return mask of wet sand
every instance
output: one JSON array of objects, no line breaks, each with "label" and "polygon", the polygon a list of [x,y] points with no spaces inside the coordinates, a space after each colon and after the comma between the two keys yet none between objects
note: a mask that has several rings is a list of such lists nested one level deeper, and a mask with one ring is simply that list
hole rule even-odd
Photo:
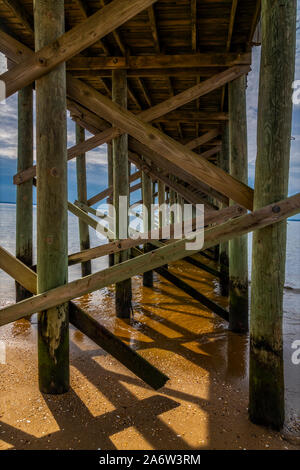
[{"label": "wet sand", "polygon": [[[154,289],[143,288],[141,277],[133,278],[134,318],[130,321],[116,319],[114,313],[113,288],[107,288],[78,300],[79,304],[124,341],[170,377],[165,387],[156,393],[77,330],[71,327],[71,387],[69,393],[61,396],[42,395],[38,390],[36,340],[36,318],[30,322],[23,320],[0,329],[0,339],[5,341],[7,348],[7,365],[0,365],[1,380],[0,389],[0,449],[117,449],[122,450],[143,449],[296,449],[297,447],[277,433],[249,422],[247,414],[248,396],[247,358],[248,354],[248,338],[228,332],[224,321],[157,275]],[[227,307],[226,300],[219,295],[218,282],[214,277],[184,262],[178,262],[169,269],[221,305]],[[206,262],[199,254],[199,260]]]}]

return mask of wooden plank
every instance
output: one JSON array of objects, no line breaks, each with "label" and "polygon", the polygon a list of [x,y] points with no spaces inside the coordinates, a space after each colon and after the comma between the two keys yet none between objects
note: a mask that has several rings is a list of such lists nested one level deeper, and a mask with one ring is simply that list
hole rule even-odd
[{"label": "wooden plank", "polygon": [[31,57],[0,76],[0,80],[4,81],[6,85],[6,96],[8,97],[20,89],[30,84],[42,76],[48,73],[57,66],[92,45],[98,40],[102,38],[143,10],[153,4],[156,0],[115,0],[91,16],[84,21],[67,32],[60,37],[54,42],[43,47]]},{"label": "wooden plank", "polygon": [[21,285],[28,291],[34,294],[38,293],[37,292],[37,277],[35,273],[27,266],[24,263],[13,256],[7,251],[4,248],[0,247],[0,268],[4,270],[8,274],[12,277]]},{"label": "wooden plank", "polygon": [[191,39],[192,49],[195,53],[197,50],[197,38],[198,40],[197,33],[197,0],[191,0]]},{"label": "wooden plank", "polygon": [[219,129],[215,129],[210,131],[209,131],[203,135],[194,139],[186,144],[185,145],[188,149],[192,150],[196,148],[209,142],[220,135],[220,131]]},{"label": "wooden plank", "polygon": [[236,14],[237,7],[238,3],[238,0],[232,0],[232,5],[231,9],[229,25],[227,41],[226,46],[226,51],[229,52],[230,50],[234,25]]},{"label": "wooden plank", "polygon": [[174,121],[187,122],[185,123],[194,122],[201,122],[222,121],[226,121],[230,118],[227,112],[214,112],[196,111],[192,111],[180,110],[178,111],[173,111],[162,116],[153,121],[154,123],[159,122],[165,123]]},{"label": "wooden plank", "polygon": [[[68,76],[68,92],[75,96],[78,101],[85,104],[92,111],[109,121],[115,126],[130,134],[146,146],[158,153],[167,160],[175,163],[181,168],[201,181],[208,182],[211,187],[229,197],[236,202],[250,210],[253,208],[253,190],[246,185],[236,180],[232,177],[206,160],[196,155],[181,144],[172,139],[123,108],[119,107],[108,98],[102,95],[94,89],[83,83]],[[234,75],[241,75],[241,70],[235,70]],[[140,114],[147,114],[147,110]],[[206,82],[202,82],[199,87],[204,83]]]},{"label": "wooden plank", "polygon": [[138,75],[139,71],[145,71],[153,69],[158,73],[165,75],[168,70],[172,74],[172,69],[197,69],[199,74],[202,68],[231,67],[238,65],[251,65],[251,53],[196,53],[194,54],[171,54],[147,55],[123,57],[117,57],[113,56],[107,57],[90,57],[78,56],[71,59],[67,62],[67,71],[93,71],[97,72],[106,70],[123,69],[127,69],[128,73],[132,70]]},{"label": "wooden plank", "polygon": [[[133,259],[78,280],[72,282],[65,286],[61,286],[13,305],[4,308],[0,310],[0,326],[11,322],[30,314],[49,308],[54,307],[59,304],[102,288],[106,286],[129,278],[133,276],[161,266],[168,262],[172,262],[193,254],[200,250],[186,250],[186,240],[184,239],[169,244],[150,253],[145,254]],[[281,221],[300,212],[300,192],[298,194],[276,203],[229,221],[223,224],[205,230],[205,242],[202,249],[206,249],[219,243],[241,235]]]},{"label": "wooden plank", "polygon": [[153,38],[154,42],[154,47],[157,54],[160,54],[160,48],[159,35],[156,22],[155,14],[154,5],[152,5],[147,9],[148,13],[149,21]]}]

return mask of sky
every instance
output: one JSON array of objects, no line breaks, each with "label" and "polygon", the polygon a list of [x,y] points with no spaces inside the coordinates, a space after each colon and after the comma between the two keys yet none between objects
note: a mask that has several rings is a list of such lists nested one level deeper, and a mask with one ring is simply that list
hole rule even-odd
[{"label": "sky", "polygon": [[[0,104],[0,202],[15,203],[16,189],[12,181],[17,168],[17,96],[16,94]],[[248,76],[247,85],[247,105],[248,139],[249,185],[254,188],[256,151],[256,135],[260,57],[260,46],[253,49],[252,69]],[[99,148],[87,153],[87,166],[88,198],[107,188],[107,159],[106,144]],[[290,169],[289,188],[289,196],[299,192],[300,186],[300,104],[294,105],[293,116]],[[73,202],[76,198],[76,163],[74,159],[68,162],[68,178],[69,200]],[[300,0],[298,0],[297,37],[295,80],[300,80]],[[68,147],[75,145],[75,125],[68,115],[67,121],[68,127]],[[4,57],[0,53],[0,73],[4,72],[6,65]],[[138,192],[132,200],[139,200]],[[87,132],[86,137],[91,136]]]}]

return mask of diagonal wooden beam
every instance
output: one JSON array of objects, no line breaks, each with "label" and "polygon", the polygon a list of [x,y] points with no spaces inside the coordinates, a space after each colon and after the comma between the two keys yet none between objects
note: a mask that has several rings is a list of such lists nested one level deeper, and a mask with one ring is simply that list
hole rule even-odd
[{"label": "diagonal wooden beam", "polygon": [[30,84],[35,80],[46,74],[58,65],[72,57],[93,44],[100,39],[154,3],[157,0],[115,0],[63,35],[56,41],[44,47],[26,60],[0,76],[0,80],[4,81],[6,88],[6,96],[8,97],[20,89]]},{"label": "diagonal wooden beam", "polygon": [[[108,188],[92,197],[87,201],[87,205],[90,206],[91,206],[102,200],[107,197],[111,195],[113,190],[113,188],[112,186]],[[129,176],[129,181],[130,183],[135,181],[141,177],[141,171],[138,171]]]},{"label": "diagonal wooden beam", "polygon": [[251,211],[253,207],[253,190],[246,185],[236,180],[221,169],[191,151],[153,127],[140,119],[127,110],[122,108],[89,86],[69,76],[67,77],[68,89],[68,93],[75,97],[78,102],[83,103],[93,112],[97,114],[132,136],[157,153],[169,161],[174,163],[188,173],[194,176],[201,181],[208,182],[210,186]]},{"label": "diagonal wooden beam", "polygon": [[237,7],[238,3],[238,0],[232,0],[232,4],[230,16],[229,24],[227,41],[226,46],[226,51],[229,52],[230,50],[232,38],[233,31],[236,14]]},{"label": "diagonal wooden beam", "polygon": [[153,162],[157,168],[161,168],[167,172],[179,178],[198,190],[220,201],[225,205],[228,205],[229,201],[227,197],[223,195],[206,184],[200,181],[196,178],[190,174],[186,172],[175,164],[167,160],[162,159],[161,156],[133,138],[129,138],[129,147],[133,152],[137,154],[146,156],[149,160]]},{"label": "diagonal wooden beam", "polygon": [[[7,324],[28,315],[51,308],[104,287],[156,268],[168,263],[176,261],[199,251],[199,247],[194,250],[186,250],[186,238],[168,244],[154,251],[90,275],[7,307],[0,310],[0,326]],[[233,238],[237,237],[254,230],[276,223],[300,212],[300,192],[296,195],[235,219],[205,230],[205,241],[202,249],[206,249]]]},{"label": "diagonal wooden beam", "polygon": [[[139,118],[146,122],[149,122],[158,118],[169,112],[170,112],[218,88],[224,84],[233,80],[242,74],[246,73],[249,69],[248,66],[244,66],[240,67],[236,66],[229,69],[214,76],[191,88],[168,99],[161,103],[138,114]],[[109,142],[114,138],[120,136],[123,132],[116,128],[110,127],[103,131],[86,140],[85,143],[78,144],[68,149],[68,158],[69,160],[83,153],[91,150],[107,142]],[[32,169],[28,169],[26,174],[20,173],[14,177],[14,184],[19,184],[33,177],[35,173]],[[76,93],[71,94],[76,102]],[[87,103],[82,103],[85,108]],[[1,43],[1,32],[0,34],[0,45]],[[99,116],[99,113],[93,113]]]},{"label": "diagonal wooden beam", "polygon": [[[82,15],[86,20],[89,16],[88,11],[86,3],[85,4],[83,0],[74,0],[78,7],[81,12]],[[109,55],[110,53],[109,49],[107,47],[104,42],[103,42],[100,38],[99,43],[105,54]]]}]

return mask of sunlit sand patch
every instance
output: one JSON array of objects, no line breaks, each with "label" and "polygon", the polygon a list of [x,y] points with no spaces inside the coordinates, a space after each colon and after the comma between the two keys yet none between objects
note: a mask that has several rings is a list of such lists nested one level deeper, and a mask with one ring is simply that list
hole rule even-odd
[{"label": "sunlit sand patch", "polygon": [[120,381],[125,388],[133,395],[138,399],[141,400],[152,397],[155,393],[158,393],[146,386],[144,388],[142,385],[143,382],[141,382],[141,386],[134,384],[126,382],[122,380],[123,381]]},{"label": "sunlit sand patch", "polygon": [[[14,447],[14,446],[0,439],[0,450],[6,450],[13,449]],[[1,434],[1,429],[0,432]]]},{"label": "sunlit sand patch", "polygon": [[110,440],[111,440],[118,450],[153,450],[153,448],[150,444],[144,437],[134,426],[127,428],[122,431],[110,436]]},{"label": "sunlit sand patch", "polygon": [[165,423],[174,433],[174,435],[182,440],[189,446],[196,449],[203,447],[208,444],[209,426],[209,420],[206,412],[200,409],[193,404],[183,403],[180,408],[174,409],[160,415],[159,419]]},{"label": "sunlit sand patch", "polygon": [[208,353],[203,349],[201,347],[198,341],[193,341],[186,343],[182,343],[182,347],[183,346],[193,352],[199,354],[210,357],[211,355]]},{"label": "sunlit sand patch", "polygon": [[71,367],[71,385],[77,395],[87,408],[92,416],[96,417],[108,412],[115,410],[114,406],[105,395],[102,394],[100,390],[96,387],[75,367]]}]

